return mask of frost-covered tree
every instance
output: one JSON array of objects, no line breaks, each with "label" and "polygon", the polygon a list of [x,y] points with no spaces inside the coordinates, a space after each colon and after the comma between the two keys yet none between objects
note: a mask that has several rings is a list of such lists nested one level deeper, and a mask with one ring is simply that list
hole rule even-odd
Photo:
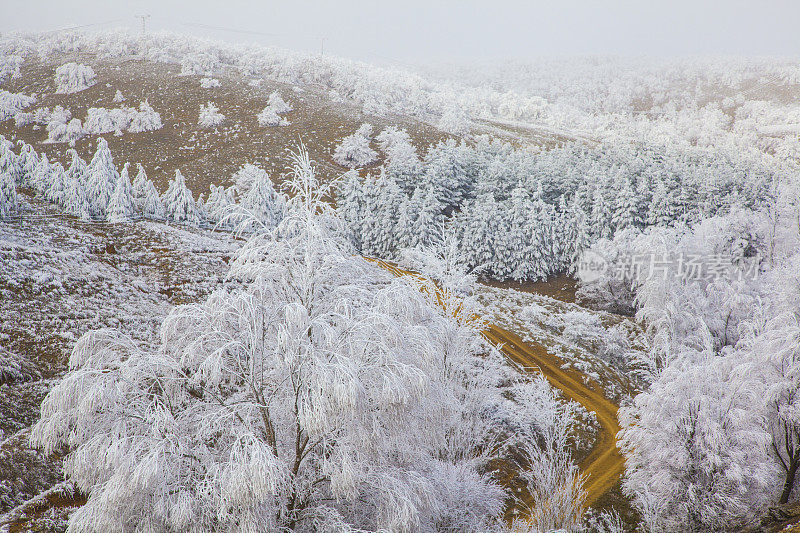
[{"label": "frost-covered tree", "polygon": [[125,101],[126,100],[124,96],[121,91],[121,90],[117,89],[115,93],[115,95],[112,101],[115,103],[121,103]]},{"label": "frost-covered tree", "polygon": [[634,498],[650,531],[716,531],[744,523],[757,514],[770,500],[770,489],[775,476],[775,466],[769,456],[770,436],[760,423],[760,413],[751,407],[757,403],[756,391],[737,382],[731,370],[731,358],[716,357],[707,344],[699,351],[688,349],[676,356],[683,363],[668,366],[648,390],[635,397],[632,406],[620,408],[620,418],[623,428],[619,437],[619,445],[626,459],[626,472],[622,488]]},{"label": "frost-covered tree", "polygon": [[611,236],[612,230],[612,215],[601,189],[597,188],[594,194],[591,213],[590,217],[593,235],[596,238],[607,238]]},{"label": "frost-covered tree", "polygon": [[463,135],[469,132],[470,128],[470,121],[469,116],[462,107],[454,104],[447,107],[441,116],[437,126],[442,131],[455,135]]},{"label": "frost-covered tree", "polygon": [[208,199],[205,206],[209,223],[213,224],[217,228],[229,230],[235,226],[230,216],[235,204],[231,194],[222,186],[216,186],[211,183]]},{"label": "frost-covered tree", "polygon": [[767,429],[771,437],[771,451],[782,473],[783,482],[777,500],[781,504],[787,503],[795,490],[798,471],[800,467],[800,317],[796,310],[782,313],[766,322],[762,313],[758,313],[747,325],[750,334],[743,344],[741,377],[753,385],[761,400]]},{"label": "frost-covered tree", "polygon": [[9,217],[18,210],[18,206],[15,181],[12,175],[7,172],[0,171],[0,219],[4,219]]},{"label": "frost-covered tree", "polygon": [[118,173],[113,161],[113,157],[105,139],[99,138],[97,149],[88,167],[88,182],[86,186],[87,197],[90,205],[90,213],[93,217],[105,220],[107,216],[107,208],[118,181]]},{"label": "frost-covered tree", "polygon": [[66,189],[63,206],[67,213],[80,219],[86,221],[91,220],[90,204],[84,184],[84,180],[70,172],[67,172]]},{"label": "frost-covered tree", "polygon": [[347,168],[359,168],[372,164],[377,158],[377,153],[370,147],[370,143],[373,129],[371,124],[366,123],[361,125],[356,132],[342,139],[341,143],[336,147],[333,154],[333,158],[336,163]]},{"label": "frost-covered tree", "polygon": [[52,203],[62,205],[66,198],[67,182],[67,176],[63,166],[57,162],[51,166],[51,178],[49,186],[45,192],[44,195],[47,200]]},{"label": "frost-covered tree", "polygon": [[109,202],[107,213],[107,221],[112,223],[127,222],[136,217],[136,207],[131,184],[129,179],[128,164],[126,163],[119,175],[114,192]]},{"label": "frost-covered tree", "polygon": [[214,128],[222,124],[226,116],[219,112],[219,108],[214,103],[209,101],[207,105],[201,105],[198,121],[199,125],[204,128]]},{"label": "frost-covered tree", "polygon": [[176,169],[175,178],[169,182],[167,191],[162,195],[162,200],[165,210],[166,219],[174,222],[196,227],[202,224],[202,220],[195,201],[190,191],[186,185],[185,179],[178,169]]},{"label": "frost-covered tree", "polygon": [[56,93],[73,93],[81,91],[90,87],[97,82],[95,73],[90,66],[71,62],[60,66],[56,69],[55,73]]},{"label": "frost-covered tree", "polygon": [[140,208],[143,217],[156,220],[163,220],[166,216],[166,210],[161,198],[152,180],[146,179],[143,186],[142,201]]}]

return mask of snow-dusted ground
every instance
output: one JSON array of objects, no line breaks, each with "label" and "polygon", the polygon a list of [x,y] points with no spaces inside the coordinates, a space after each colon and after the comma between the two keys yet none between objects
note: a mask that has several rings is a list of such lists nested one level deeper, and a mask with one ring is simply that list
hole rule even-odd
[{"label": "snow-dusted ground", "polygon": [[[149,342],[157,332],[162,319],[172,305],[198,300],[224,282],[229,254],[238,244],[228,234],[194,230],[148,222],[117,224],[86,223],[59,213],[50,206],[23,194],[25,213],[21,220],[0,223],[0,364],[22,370],[4,374],[0,368],[0,515],[60,481],[60,466],[27,446],[28,429],[38,416],[39,404],[56,379],[64,373],[72,343],[87,330],[105,327],[121,328],[143,344]],[[44,518],[56,520],[65,513],[55,510]]]},{"label": "snow-dusted ground", "polygon": [[566,303],[546,296],[504,288],[500,288],[478,285],[477,297],[487,321],[501,326],[518,335],[527,342],[541,344],[551,354],[564,360],[563,368],[574,368],[585,375],[585,381],[593,380],[600,385],[608,398],[617,402],[630,397],[637,388],[634,374],[628,365],[630,351],[643,349],[641,331],[633,319],[607,312],[590,310],[573,303]]}]

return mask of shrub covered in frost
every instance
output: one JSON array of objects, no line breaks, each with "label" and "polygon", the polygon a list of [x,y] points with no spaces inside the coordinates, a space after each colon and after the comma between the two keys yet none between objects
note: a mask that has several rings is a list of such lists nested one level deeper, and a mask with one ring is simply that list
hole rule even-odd
[{"label": "shrub covered in frost", "polygon": [[213,88],[221,86],[219,80],[214,78],[205,77],[200,79],[200,84],[202,88]]},{"label": "shrub covered in frost", "polygon": [[335,150],[333,156],[334,161],[340,165],[349,168],[357,168],[366,166],[376,161],[377,157],[377,153],[370,146],[370,142],[372,134],[372,125],[365,123],[353,134],[345,137]]},{"label": "shrub covered in frost", "polygon": [[220,125],[225,119],[225,115],[221,114],[217,106],[212,102],[208,102],[207,106],[201,105],[198,123],[202,128],[212,128]]},{"label": "shrub covered in frost", "polygon": [[113,109],[99,108],[90,108],[87,113],[87,118],[85,122],[85,127],[88,133],[94,134],[113,133],[120,135],[124,132],[137,133],[157,130],[163,127],[160,115],[145,101],[141,102],[138,110],[125,106]]},{"label": "shrub covered in frost", "polygon": [[56,92],[62,94],[67,94],[79,92],[90,87],[96,83],[96,74],[90,66],[71,62],[57,68],[55,74]]}]

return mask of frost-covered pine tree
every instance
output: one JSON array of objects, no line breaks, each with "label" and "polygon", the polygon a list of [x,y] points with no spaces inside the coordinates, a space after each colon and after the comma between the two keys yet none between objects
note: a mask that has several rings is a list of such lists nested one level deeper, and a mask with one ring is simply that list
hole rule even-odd
[{"label": "frost-covered pine tree", "polygon": [[115,103],[121,103],[125,101],[126,100],[121,91],[121,90],[117,89],[115,93],[115,95],[112,101]]},{"label": "frost-covered pine tree", "polygon": [[592,204],[591,219],[592,234],[595,239],[606,238],[610,237],[612,233],[612,215],[602,191],[599,186],[595,191]]},{"label": "frost-covered pine tree", "polygon": [[260,169],[259,176],[254,179],[246,193],[239,201],[241,215],[236,222],[237,230],[248,233],[253,231],[268,230],[276,227],[285,214],[285,197],[276,191],[272,181],[266,172]]},{"label": "frost-covered pine tree", "polygon": [[629,180],[625,178],[621,178],[617,183],[617,195],[615,199],[612,215],[612,222],[615,232],[627,228],[636,228],[641,226],[642,217],[638,207],[635,193]]},{"label": "frost-covered pine tree", "polygon": [[674,223],[678,219],[676,209],[672,198],[663,182],[659,181],[656,185],[648,212],[647,217],[648,224],[653,225],[666,226]]},{"label": "frost-covered pine tree", "polygon": [[145,179],[143,187],[143,197],[140,209],[143,217],[145,218],[157,220],[163,220],[166,216],[166,210],[161,198],[153,182],[149,179]]},{"label": "frost-covered pine tree", "polygon": [[233,223],[231,215],[234,210],[234,201],[224,187],[211,184],[208,200],[205,205],[209,222],[220,229],[229,230],[234,228],[235,224]]},{"label": "frost-covered pine tree", "polygon": [[99,138],[97,149],[88,167],[88,180],[86,191],[90,206],[90,214],[94,217],[102,220],[106,219],[108,205],[116,186],[119,175],[113,161],[113,157],[105,139]]},{"label": "frost-covered pine tree", "polygon": [[376,138],[381,151],[385,154],[387,174],[393,177],[405,193],[410,194],[416,185],[415,180],[422,171],[422,164],[416,150],[412,144],[411,139],[406,131],[389,125]]},{"label": "frost-covered pine tree", "polygon": [[49,186],[45,192],[44,195],[47,200],[55,204],[61,205],[65,202],[67,186],[67,176],[63,166],[57,162],[51,166],[51,178]]},{"label": "frost-covered pine tree", "polygon": [[23,142],[18,159],[18,164],[21,170],[21,172],[17,184],[24,186],[29,186],[32,182],[34,173],[40,158],[32,146]]},{"label": "frost-covered pine tree", "polygon": [[22,176],[21,177],[22,169],[19,159],[13,152],[10,147],[4,145],[0,145],[0,173],[8,173],[15,181],[15,183],[20,183]]},{"label": "frost-covered pine tree", "polygon": [[146,196],[147,189],[146,186],[148,179],[145,169],[141,164],[137,164],[137,173],[132,183],[131,192],[133,196],[135,205],[138,210],[141,210],[142,205]]},{"label": "frost-covered pine tree", "polygon": [[165,209],[165,218],[174,222],[196,227],[201,225],[202,221],[194,199],[190,191],[186,185],[185,179],[178,169],[176,171],[175,178],[169,182],[168,188],[162,197],[162,199]]},{"label": "frost-covered pine tree", "polygon": [[86,221],[91,220],[90,205],[85,188],[84,181],[80,178],[81,174],[76,175],[67,171],[66,189],[63,206],[67,213],[80,219]]},{"label": "frost-covered pine tree", "polygon": [[373,129],[371,124],[366,123],[361,125],[356,132],[344,138],[334,151],[333,158],[336,163],[347,168],[360,168],[371,164],[377,160],[377,153],[370,147],[370,143]]},{"label": "frost-covered pine tree", "polygon": [[107,221],[113,223],[127,222],[136,217],[136,208],[131,186],[128,169],[129,165],[126,163],[119,175],[114,193],[110,199],[107,211]]},{"label": "frost-covered pine tree", "polygon": [[33,173],[30,185],[40,194],[44,196],[50,187],[54,177],[53,166],[49,161],[47,155],[43,153]]},{"label": "frost-covered pine tree", "polygon": [[209,101],[206,105],[201,105],[198,121],[199,125],[204,128],[213,128],[222,124],[226,116],[219,112],[219,108],[214,103]]},{"label": "frost-covered pine tree", "polygon": [[12,175],[7,172],[0,172],[0,219],[4,219],[8,218],[17,211],[18,205],[15,181]]}]

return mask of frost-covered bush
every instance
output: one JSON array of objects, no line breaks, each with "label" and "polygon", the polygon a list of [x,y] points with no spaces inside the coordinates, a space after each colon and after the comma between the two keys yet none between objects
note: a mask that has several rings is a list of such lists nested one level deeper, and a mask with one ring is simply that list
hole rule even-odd
[{"label": "frost-covered bush", "polygon": [[6,81],[19,76],[20,72],[20,67],[24,60],[23,56],[16,54],[7,54],[0,51],[0,86]]},{"label": "frost-covered bush", "polygon": [[23,114],[23,110],[35,103],[36,98],[32,96],[28,96],[21,93],[12,93],[4,90],[0,90],[0,122],[13,118],[18,115]]},{"label": "frost-covered bush", "polygon": [[469,132],[470,124],[469,116],[461,107],[454,105],[445,110],[437,124],[438,128],[443,131],[455,135],[463,135]]},{"label": "frost-covered bush", "polygon": [[47,123],[48,142],[59,143],[65,142],[70,144],[70,146],[74,146],[76,141],[84,137],[87,133],[81,121],[77,117],[67,121],[57,120],[52,120]]},{"label": "frost-covered bush", "polygon": [[366,166],[376,161],[377,157],[377,153],[370,147],[370,143],[373,129],[371,124],[365,123],[354,133],[344,138],[334,151],[333,156],[334,161],[340,165],[349,168],[358,168]]},{"label": "frost-covered bush", "polygon": [[115,93],[115,95],[112,101],[115,103],[120,103],[125,101],[126,100],[124,96],[121,91],[121,90],[117,89]]},{"label": "frost-covered bush", "polygon": [[55,74],[56,92],[63,94],[75,93],[87,89],[97,82],[95,73],[90,66],[71,62],[61,66],[56,69]]},{"label": "frost-covered bush", "polygon": [[218,107],[212,102],[209,101],[207,105],[201,105],[198,121],[199,125],[204,128],[213,128],[218,126],[223,123],[225,119],[225,115],[219,112]]},{"label": "frost-covered bush", "polygon": [[163,127],[160,115],[145,101],[140,103],[138,110],[125,106],[113,109],[99,108],[89,108],[84,126],[87,131],[92,134],[114,133],[120,135],[125,132],[138,133],[157,130]]},{"label": "frost-covered bush", "polygon": [[285,118],[281,117],[271,106],[267,106],[257,115],[257,119],[260,126],[275,126],[288,125],[289,121]]},{"label": "frost-covered bush", "polygon": [[270,94],[268,104],[257,116],[258,123],[262,126],[277,126],[288,125],[289,121],[285,118],[283,118],[279,115],[290,112],[293,108],[285,102],[277,90]]},{"label": "frost-covered bush", "polygon": [[202,88],[211,88],[220,87],[220,82],[218,79],[205,77],[200,79],[200,84]]},{"label": "frost-covered bush", "polygon": [[268,104],[277,114],[282,114],[290,112],[293,110],[292,106],[287,103],[282,97],[278,91],[274,91],[269,95]]}]

